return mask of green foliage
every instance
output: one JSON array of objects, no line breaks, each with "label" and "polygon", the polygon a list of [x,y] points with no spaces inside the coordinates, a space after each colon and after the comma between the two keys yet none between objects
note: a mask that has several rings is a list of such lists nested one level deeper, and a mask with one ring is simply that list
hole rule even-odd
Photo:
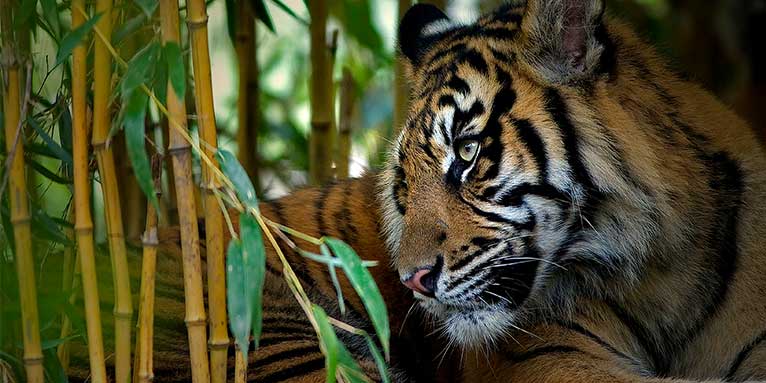
[{"label": "green foliage", "polygon": [[97,14],[78,27],[78,28],[70,32],[64,37],[59,45],[54,66],[55,67],[59,65],[68,59],[74,49],[92,29],[101,17],[101,14]]},{"label": "green foliage", "polygon": [[313,314],[317,324],[320,342],[320,346],[325,356],[326,382],[331,383],[336,381],[336,373],[339,372],[346,382],[365,382],[365,375],[350,353],[337,337],[327,315],[323,309],[316,305],[312,305]]}]

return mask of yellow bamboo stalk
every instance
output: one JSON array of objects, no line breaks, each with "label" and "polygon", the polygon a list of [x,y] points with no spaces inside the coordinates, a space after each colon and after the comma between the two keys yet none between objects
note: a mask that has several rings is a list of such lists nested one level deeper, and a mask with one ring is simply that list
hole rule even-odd
[{"label": "yellow bamboo stalk", "polygon": [[238,61],[239,81],[239,94],[237,103],[239,126],[237,134],[238,150],[238,159],[254,183],[258,186],[258,162],[257,137],[260,120],[259,90],[256,39],[255,14],[249,2],[241,0],[238,4],[238,18],[236,38],[236,49]]},{"label": "yellow bamboo stalk", "polygon": [[[104,194],[104,207],[106,215],[108,243],[110,250],[115,297],[114,311],[115,339],[115,378],[117,383],[129,382],[131,377],[131,333],[132,307],[130,286],[119,188],[113,150],[107,141],[111,123],[110,107],[112,78],[112,58],[108,48],[102,39],[96,39],[94,54],[94,87],[93,130],[92,143],[97,160],[102,189]],[[95,26],[107,41],[111,38],[113,0],[97,0],[96,5],[96,12],[103,15]]]},{"label": "yellow bamboo stalk", "polygon": [[311,15],[310,31],[311,37],[311,50],[310,54],[311,62],[310,98],[311,108],[311,131],[309,143],[309,181],[313,184],[322,184],[332,178],[331,164],[332,160],[333,146],[330,140],[333,126],[333,91],[331,57],[327,45],[327,31],[328,1],[309,1],[309,11]]},{"label": "yellow bamboo stalk", "polygon": [[[394,99],[393,126],[391,131],[394,138],[401,130],[405,122],[407,114],[409,102],[409,94],[410,90],[408,84],[406,68],[401,58],[395,62],[394,73],[395,78]],[[398,18],[400,21],[412,4],[412,0],[398,0]]]},{"label": "yellow bamboo stalk", "polygon": [[[195,205],[190,145],[176,128],[170,132],[169,153],[172,157],[175,179],[183,255],[184,283],[186,310],[185,319],[188,331],[193,382],[205,383],[210,381],[210,369],[207,352],[206,318],[204,304],[196,210]],[[220,210],[217,217],[218,231],[215,227],[216,221],[215,213],[208,214],[211,207],[218,208],[214,202],[205,203],[208,261],[209,302],[216,302],[211,307],[223,307],[223,320],[218,316],[211,320],[211,325],[216,331],[211,333],[215,382],[225,382],[226,354],[228,343],[225,314],[225,273],[223,266],[222,224]],[[214,115],[212,109],[212,97],[207,36],[207,16],[204,1],[187,1],[187,15],[191,39],[198,118],[201,141],[208,144],[216,144]],[[180,43],[178,5],[177,0],[162,0],[160,4],[163,42],[173,42]],[[183,95],[177,95],[168,83],[167,102],[171,119],[186,127],[186,113]],[[211,171],[205,166],[203,182],[210,188]],[[210,147],[205,145],[206,156],[211,153]],[[223,328],[223,343],[221,337],[221,324]],[[223,353],[223,366],[219,363]],[[222,381],[220,372],[222,368],[224,372]]]},{"label": "yellow bamboo stalk", "polygon": [[[64,250],[64,261],[62,283],[62,291],[70,291],[69,303],[74,304],[76,300],[76,289],[78,285],[80,263],[79,256],[73,246],[67,246]],[[69,365],[69,342],[64,342],[57,347],[57,355],[63,370],[67,372]],[[60,339],[66,339],[71,333],[72,325],[71,320],[65,312],[62,316],[62,321],[60,333]],[[76,239],[74,231],[66,227],[65,234],[70,241],[74,244]],[[71,222],[74,215],[74,203],[72,203],[67,214],[67,220]]]},{"label": "yellow bamboo stalk", "polygon": [[15,246],[14,256],[19,286],[24,351],[23,358],[28,382],[42,383],[44,378],[43,365],[43,357],[41,349],[34,260],[31,243],[31,219],[28,200],[24,162],[24,150],[21,119],[20,72],[20,64],[16,50],[10,16],[13,10],[11,0],[3,0],[0,4],[0,13],[2,13],[2,26],[3,46],[1,63],[5,80],[3,92],[6,153],[11,165],[8,169],[8,188]]},{"label": "yellow bamboo stalk", "polygon": [[[139,321],[138,329],[136,358],[138,367],[137,382],[150,382],[153,378],[153,323],[157,248],[159,244],[157,230],[158,222],[157,213],[153,205],[149,204],[146,211],[146,227],[142,238],[143,250],[142,268],[140,292]],[[158,199],[162,196],[159,178],[155,178],[155,188]],[[159,163],[155,164],[156,173],[161,174]]]},{"label": "yellow bamboo stalk", "polygon": [[[95,383],[107,383],[105,367],[98,291],[97,274],[94,255],[93,226],[90,208],[90,198],[91,186],[89,176],[88,135],[86,97],[87,53],[85,44],[81,43],[73,50],[72,84],[73,153],[74,177],[75,231],[77,237],[77,241],[81,270],[83,293],[85,308],[91,381]],[[76,28],[84,23],[84,16],[78,9],[84,9],[84,0],[72,0],[72,27]]]},{"label": "yellow bamboo stalk", "polygon": [[349,166],[351,147],[351,135],[353,124],[352,120],[355,106],[355,83],[350,71],[348,68],[344,68],[341,81],[340,90],[340,102],[338,138],[338,145],[336,161],[336,174],[339,179],[349,177]]}]

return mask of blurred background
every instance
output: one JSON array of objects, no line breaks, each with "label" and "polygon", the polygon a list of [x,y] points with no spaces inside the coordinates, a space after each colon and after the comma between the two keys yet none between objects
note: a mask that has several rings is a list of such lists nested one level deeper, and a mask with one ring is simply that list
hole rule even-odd
[{"label": "blurred background", "polygon": [[[312,70],[309,0],[210,0],[209,5],[209,27],[215,107],[220,146],[237,153],[257,180],[259,192],[267,198],[280,196],[301,185],[319,181],[309,172],[311,117],[310,79]],[[766,34],[766,0],[608,0],[610,13],[629,22],[664,54],[678,71],[700,82],[748,120],[762,139],[766,136],[766,67],[763,38]],[[46,260],[53,259],[72,246],[67,233],[73,227],[67,218],[72,192],[65,151],[71,152],[71,122],[68,110],[68,65],[55,66],[58,41],[69,30],[70,16],[64,1],[50,17],[41,1],[30,21],[29,32],[22,37],[19,45],[27,47],[32,61],[33,121],[26,134],[29,179],[36,258],[40,268],[40,306],[44,337],[50,347],[57,345],[56,319],[65,311],[75,317],[75,335],[84,333],[82,319],[68,302],[68,293],[60,291],[59,271],[46,271]],[[395,56],[396,26],[403,11],[413,2],[402,0],[335,0],[327,2],[327,27],[323,32],[331,64],[324,79],[329,85],[328,96],[340,131],[348,131],[350,157],[347,174],[354,177],[380,165],[402,115],[403,85]],[[0,343],[18,351],[18,322],[8,318],[18,318],[18,294],[7,240],[10,228],[7,196],[3,196],[0,256]],[[145,200],[133,177],[117,131],[114,137],[118,164],[126,176],[120,177],[127,241],[135,243],[143,232]],[[126,60],[158,34],[156,23],[149,22],[133,1],[123,1],[120,21],[113,34]],[[455,20],[469,22],[498,5],[501,1],[443,0],[433,2]],[[103,255],[106,240],[102,196],[97,175],[93,180],[93,202],[96,240]],[[156,109],[151,109],[146,126],[150,144],[162,154],[162,122]],[[172,224],[172,202],[166,201],[161,225]],[[12,359],[16,353],[0,347],[0,361]],[[190,113],[193,109],[193,97],[187,97]],[[238,109],[238,102],[249,102],[248,107]],[[188,61],[189,47],[181,47]],[[186,28],[181,39],[188,42]],[[197,129],[191,117],[190,130]]]}]

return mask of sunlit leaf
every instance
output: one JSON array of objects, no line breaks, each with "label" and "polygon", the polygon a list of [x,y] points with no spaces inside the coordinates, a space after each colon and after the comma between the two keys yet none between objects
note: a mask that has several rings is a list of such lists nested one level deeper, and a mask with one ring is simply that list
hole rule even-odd
[{"label": "sunlit leaf", "polygon": [[159,210],[159,205],[157,197],[155,193],[150,162],[146,151],[145,142],[145,116],[148,99],[148,97],[141,89],[130,93],[125,108],[125,113],[123,121],[125,133],[125,140],[128,156],[131,162],[137,182],[149,201],[154,205],[155,209]]},{"label": "sunlit leaf", "polygon": [[255,189],[246,172],[237,159],[232,153],[224,149],[218,149],[216,156],[223,172],[231,180],[238,197],[242,203],[249,208],[258,209],[258,202]]},{"label": "sunlit leaf", "polygon": [[151,16],[155,11],[158,5],[158,1],[156,0],[134,0],[134,1],[142,10],[147,17],[151,17]]},{"label": "sunlit leaf", "polygon": [[372,276],[353,249],[343,241],[332,238],[326,238],[325,242],[335,256],[340,259],[345,273],[357,293],[364,304],[372,322],[385,353],[389,356],[389,348],[390,330],[388,320],[387,310],[381,294]]},{"label": "sunlit leaf", "polygon": [[173,89],[177,96],[181,99],[183,99],[186,91],[185,89],[186,83],[186,75],[184,61],[180,46],[174,42],[169,42],[164,45],[163,57],[167,65],[168,76]]},{"label": "sunlit leaf", "polygon": [[265,278],[266,268],[266,253],[260,228],[258,223],[253,216],[244,213],[240,215],[240,234],[244,256],[244,265],[246,272],[246,276],[249,280],[248,286],[252,285],[252,291],[249,291],[252,302],[252,330],[256,349],[258,348],[262,325],[262,295]]},{"label": "sunlit leaf", "polygon": [[326,314],[322,308],[316,305],[312,305],[312,309],[318,328],[318,332],[320,336],[320,340],[321,348],[325,357],[326,382],[331,383],[336,381],[336,373],[340,351],[343,346],[338,339]]},{"label": "sunlit leaf", "polygon": [[68,33],[62,40],[59,46],[56,57],[56,61],[54,65],[54,69],[69,57],[75,47],[80,44],[83,39],[91,30],[103,14],[99,13],[84,23],[74,30]]},{"label": "sunlit leaf", "polygon": [[240,239],[232,239],[229,244],[227,252],[226,262],[227,266],[227,308],[229,319],[229,324],[231,332],[239,349],[243,354],[247,355],[252,322],[252,301],[250,293],[251,289],[245,265],[245,254]]},{"label": "sunlit leaf", "polygon": [[153,76],[153,71],[158,61],[160,52],[159,45],[157,42],[152,42],[135,54],[128,64],[128,68],[122,79],[121,90],[123,97],[127,97],[137,88],[142,84],[146,84],[150,83]]}]

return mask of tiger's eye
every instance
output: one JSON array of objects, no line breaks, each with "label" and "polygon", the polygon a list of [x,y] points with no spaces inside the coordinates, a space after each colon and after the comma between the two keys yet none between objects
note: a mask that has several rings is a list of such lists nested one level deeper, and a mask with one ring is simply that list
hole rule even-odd
[{"label": "tiger's eye", "polygon": [[462,160],[468,162],[472,162],[478,153],[479,149],[479,142],[475,140],[466,140],[464,141],[458,142],[457,151],[458,154]]}]

